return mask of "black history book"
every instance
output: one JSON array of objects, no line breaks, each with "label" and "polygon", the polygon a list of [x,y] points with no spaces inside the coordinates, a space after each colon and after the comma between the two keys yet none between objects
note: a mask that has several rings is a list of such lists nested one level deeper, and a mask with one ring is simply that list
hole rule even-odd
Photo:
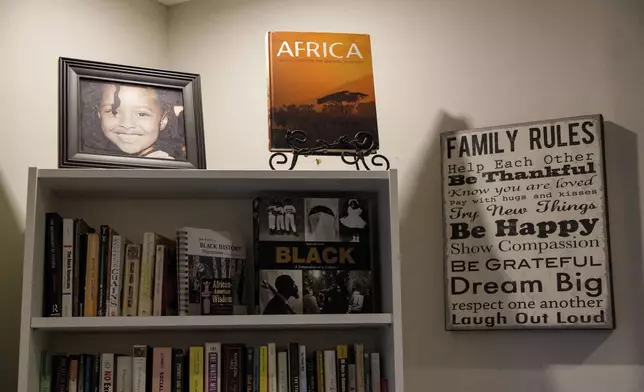
[{"label": "black history book", "polygon": [[374,292],[372,272],[374,261],[373,243],[374,223],[370,216],[371,208],[369,199],[348,197],[328,198],[265,197],[254,200],[255,261],[257,272],[257,295],[260,314],[318,314],[369,313],[374,312]]}]

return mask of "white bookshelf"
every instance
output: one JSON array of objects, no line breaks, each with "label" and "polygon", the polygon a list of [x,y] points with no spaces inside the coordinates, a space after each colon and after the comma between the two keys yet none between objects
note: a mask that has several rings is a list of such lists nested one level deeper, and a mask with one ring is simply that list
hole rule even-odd
[{"label": "white bookshelf", "polygon": [[[389,391],[403,392],[403,371],[400,264],[398,234],[397,178],[395,171],[237,171],[74,169],[43,169],[31,168],[29,173],[23,278],[18,392],[39,392],[40,351],[75,353],[115,352],[129,353],[133,344],[181,347],[212,341],[254,344],[299,342],[310,350],[330,348],[335,345],[362,342],[367,350],[381,352],[383,376],[389,380]],[[93,227],[108,223],[131,240],[140,241],[144,231],[154,231],[174,238],[176,228],[183,226],[207,227],[217,230],[226,229],[242,233],[247,244],[252,245],[252,198],[272,192],[360,192],[373,194],[377,198],[380,292],[380,314],[266,316],[256,315],[210,316],[55,318],[42,317],[45,220],[45,212],[55,212],[68,217],[82,217]],[[250,250],[247,261],[253,262],[253,254]]]}]

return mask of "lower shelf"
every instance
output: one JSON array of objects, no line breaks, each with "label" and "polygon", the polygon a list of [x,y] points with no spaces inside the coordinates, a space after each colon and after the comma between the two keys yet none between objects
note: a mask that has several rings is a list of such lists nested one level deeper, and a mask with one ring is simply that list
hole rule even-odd
[{"label": "lower shelf", "polygon": [[223,329],[295,329],[336,328],[370,328],[387,327],[392,324],[392,314],[330,314],[328,315],[251,315],[221,316],[174,316],[152,317],[68,317],[62,318],[32,317],[31,322],[31,328],[37,330],[60,331],[68,332],[79,331],[87,332],[98,331],[114,331],[167,330],[200,330]]}]

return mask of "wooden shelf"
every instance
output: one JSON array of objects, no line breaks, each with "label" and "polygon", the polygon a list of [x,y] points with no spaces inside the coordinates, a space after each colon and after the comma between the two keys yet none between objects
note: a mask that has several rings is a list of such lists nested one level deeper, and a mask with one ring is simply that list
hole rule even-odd
[{"label": "wooden shelf", "polygon": [[241,329],[283,329],[350,328],[366,328],[389,327],[392,322],[391,314],[344,314],[340,315],[294,315],[276,316],[246,315],[224,316],[176,316],[154,317],[75,317],[57,318],[37,317],[31,318],[31,328],[40,330],[68,332],[109,331],[115,332],[124,331],[155,330],[186,330]]}]

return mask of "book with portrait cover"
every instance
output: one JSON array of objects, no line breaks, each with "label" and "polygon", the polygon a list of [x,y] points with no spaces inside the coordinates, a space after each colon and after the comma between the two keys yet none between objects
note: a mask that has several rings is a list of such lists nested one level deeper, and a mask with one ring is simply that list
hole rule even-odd
[{"label": "book with portrait cover", "polygon": [[[316,147],[316,140],[320,139],[330,143],[344,136],[349,140],[353,140],[358,132],[366,132],[378,149],[378,133],[370,35],[364,34],[301,32],[268,32],[269,99],[269,150],[274,151],[291,151],[286,136],[288,130],[300,130],[306,133],[307,141],[299,146],[306,147]],[[356,147],[345,142],[329,149],[328,153],[336,153],[345,150],[352,150]]]},{"label": "book with portrait cover", "polygon": [[254,200],[255,259],[257,275],[258,314],[320,314],[375,313],[373,277],[374,254],[373,250],[374,220],[369,217],[374,210],[369,199],[349,197],[329,198],[263,197]]}]

